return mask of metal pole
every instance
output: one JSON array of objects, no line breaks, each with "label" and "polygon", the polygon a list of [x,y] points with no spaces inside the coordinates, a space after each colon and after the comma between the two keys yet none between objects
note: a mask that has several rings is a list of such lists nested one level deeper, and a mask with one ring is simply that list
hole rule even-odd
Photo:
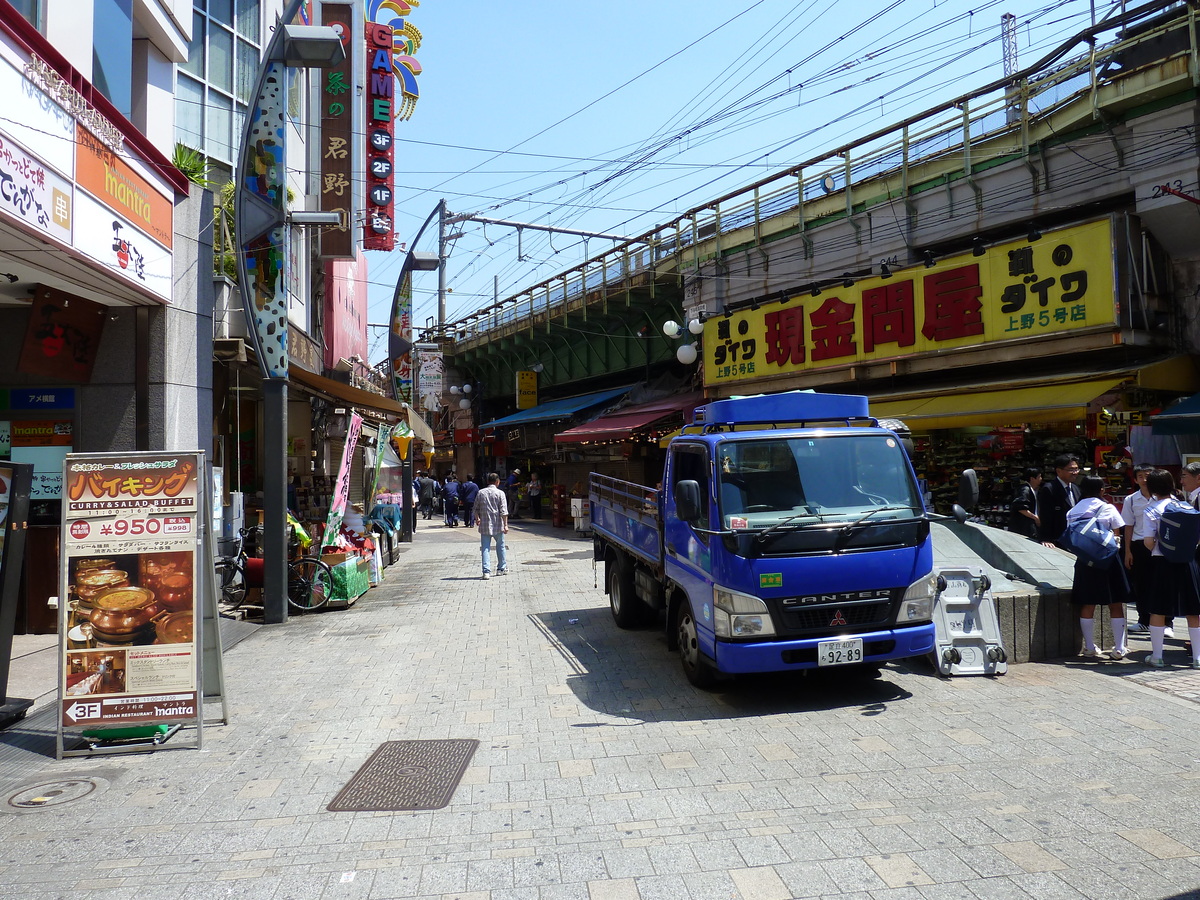
[{"label": "metal pole", "polygon": [[438,257],[439,261],[438,274],[438,324],[440,329],[446,324],[446,295],[447,291],[446,276],[446,266],[447,258],[446,247],[447,211],[445,199],[441,199],[438,206]]},{"label": "metal pole", "polygon": [[402,483],[402,517],[401,542],[412,543],[414,534],[413,526],[415,511],[412,493],[413,469],[412,461],[415,444],[415,440],[411,440],[404,457],[401,461]]},{"label": "metal pole", "polygon": [[287,408],[288,384],[286,379],[270,378],[263,380],[263,428],[262,443],[264,456],[263,507],[264,518],[262,534],[264,563],[263,582],[264,622],[268,624],[286,623],[288,616],[286,597],[287,582],[286,493],[287,465]]}]

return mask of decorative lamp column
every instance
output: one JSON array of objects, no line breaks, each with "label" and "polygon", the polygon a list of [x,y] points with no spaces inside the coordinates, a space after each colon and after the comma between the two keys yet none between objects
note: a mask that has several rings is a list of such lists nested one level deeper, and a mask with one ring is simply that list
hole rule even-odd
[{"label": "decorative lamp column", "polygon": [[304,0],[290,0],[278,22],[259,69],[250,110],[246,117],[236,172],[235,227],[238,243],[239,288],[250,334],[263,376],[263,483],[264,621],[279,624],[287,620],[286,455],[287,418],[288,334],[286,279],[287,253],[286,203],[287,67],[328,67],[346,57],[341,37],[334,28],[293,24]]}]

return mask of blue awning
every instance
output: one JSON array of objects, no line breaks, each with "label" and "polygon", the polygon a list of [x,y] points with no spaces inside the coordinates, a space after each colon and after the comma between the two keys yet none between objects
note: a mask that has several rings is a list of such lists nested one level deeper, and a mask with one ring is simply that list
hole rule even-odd
[{"label": "blue awning", "polygon": [[615,399],[627,393],[632,386],[617,388],[548,402],[481,425],[480,428],[487,429],[495,427],[543,422],[571,417],[577,413]]},{"label": "blue awning", "polygon": [[1166,408],[1157,415],[1151,417],[1152,434],[1166,436],[1200,435],[1200,394],[1195,394]]}]

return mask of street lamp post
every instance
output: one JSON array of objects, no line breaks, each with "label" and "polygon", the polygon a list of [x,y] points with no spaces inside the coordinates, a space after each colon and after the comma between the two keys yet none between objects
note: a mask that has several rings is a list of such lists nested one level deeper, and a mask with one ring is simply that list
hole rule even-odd
[{"label": "street lamp post", "polygon": [[[399,402],[410,403],[414,398],[402,396],[399,377],[406,365],[411,366],[413,347],[411,323],[412,311],[412,272],[417,271],[444,271],[444,233],[445,201],[441,200],[409,243],[413,249],[436,215],[439,219],[439,250],[436,255],[411,249],[407,252],[399,274],[394,292],[390,321],[389,341],[390,377],[393,398]],[[413,538],[412,461],[412,445],[401,463],[402,485],[402,519],[401,542],[411,542]]]},{"label": "street lamp post", "polygon": [[239,289],[249,330],[263,376],[263,586],[265,623],[281,623],[287,620],[286,460],[288,357],[286,202],[287,67],[331,67],[346,57],[342,37],[333,27],[292,25],[304,0],[290,0],[268,45],[257,76],[255,90],[244,128],[236,172],[235,228],[239,243],[238,261]]}]

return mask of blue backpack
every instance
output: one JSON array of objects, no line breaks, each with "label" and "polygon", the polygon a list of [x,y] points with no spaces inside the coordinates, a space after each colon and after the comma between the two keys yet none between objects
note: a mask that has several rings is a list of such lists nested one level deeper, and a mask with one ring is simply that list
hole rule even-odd
[{"label": "blue backpack", "polygon": [[1060,540],[1061,544],[1090,566],[1107,567],[1117,555],[1119,550],[1117,538],[1113,532],[1101,527],[1099,521],[1093,517],[1075,519],[1069,523]]},{"label": "blue backpack", "polygon": [[1178,501],[1174,501],[1166,507],[1160,518],[1158,533],[1158,543],[1165,558],[1172,563],[1188,563],[1194,559],[1195,552],[1200,541],[1200,511]]}]

